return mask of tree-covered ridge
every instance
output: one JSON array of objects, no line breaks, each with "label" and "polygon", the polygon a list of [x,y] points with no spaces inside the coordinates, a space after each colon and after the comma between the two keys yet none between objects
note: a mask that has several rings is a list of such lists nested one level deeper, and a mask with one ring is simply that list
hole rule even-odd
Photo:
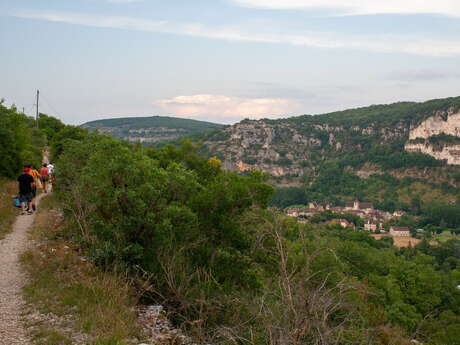
[{"label": "tree-covered ridge", "polygon": [[416,102],[401,102],[385,105],[374,105],[367,107],[358,108],[318,115],[306,115],[285,119],[275,120],[274,123],[286,122],[292,122],[300,125],[304,123],[313,124],[327,124],[331,126],[344,126],[342,127],[357,126],[363,127],[372,126],[376,126],[381,128],[395,126],[401,123],[416,125],[432,115],[436,112],[443,111],[448,111],[449,109],[460,110],[460,97],[454,97],[450,98],[432,100],[420,103]]},{"label": "tree-covered ridge", "polygon": [[83,124],[82,127],[92,129],[96,129],[106,127],[117,127],[124,130],[162,127],[174,129],[181,129],[185,130],[190,134],[221,128],[224,125],[203,121],[163,116],[154,116],[150,117],[132,117],[108,119],[92,121]]}]

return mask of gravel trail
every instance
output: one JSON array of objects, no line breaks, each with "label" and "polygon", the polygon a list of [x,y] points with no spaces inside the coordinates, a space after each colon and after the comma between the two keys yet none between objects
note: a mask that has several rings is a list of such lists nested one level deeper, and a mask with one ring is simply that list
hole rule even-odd
[{"label": "gravel trail", "polygon": [[[27,249],[28,243],[28,237],[27,232],[35,218],[35,213],[32,215],[19,215],[16,220],[13,226],[13,231],[0,241],[0,345],[26,345],[32,343],[27,339],[27,334],[21,319],[21,315],[24,304],[21,288],[25,285],[25,274],[21,268],[19,260],[20,255]],[[39,200],[43,195],[37,196],[37,205]]]}]

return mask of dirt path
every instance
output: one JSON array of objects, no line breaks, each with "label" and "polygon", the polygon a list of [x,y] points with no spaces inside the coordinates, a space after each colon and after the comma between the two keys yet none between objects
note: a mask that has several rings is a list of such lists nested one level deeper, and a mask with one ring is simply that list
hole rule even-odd
[{"label": "dirt path", "polygon": [[[26,345],[31,343],[27,338],[26,331],[21,321],[21,313],[24,303],[21,293],[21,289],[24,285],[25,281],[25,275],[21,268],[19,260],[20,255],[26,250],[28,243],[27,232],[35,218],[35,214],[31,215],[19,215],[16,220],[13,226],[13,231],[0,241],[0,345]],[[43,196],[43,193],[37,197],[37,204]]]}]

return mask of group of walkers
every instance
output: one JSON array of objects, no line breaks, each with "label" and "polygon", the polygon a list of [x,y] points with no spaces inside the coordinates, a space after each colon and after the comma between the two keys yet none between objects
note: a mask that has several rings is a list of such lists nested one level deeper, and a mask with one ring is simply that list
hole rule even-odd
[{"label": "group of walkers", "polygon": [[49,184],[51,183],[54,170],[54,165],[45,163],[38,171],[31,165],[24,166],[23,173],[20,175],[17,180],[19,184],[19,198],[22,214],[32,214],[36,209],[36,201],[37,187],[40,186],[46,194],[49,189]]}]

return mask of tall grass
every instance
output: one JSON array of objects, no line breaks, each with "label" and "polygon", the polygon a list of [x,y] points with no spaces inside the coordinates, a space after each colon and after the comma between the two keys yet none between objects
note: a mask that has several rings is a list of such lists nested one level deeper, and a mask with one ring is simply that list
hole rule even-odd
[{"label": "tall grass", "polygon": [[17,192],[17,183],[14,181],[3,179],[0,178],[0,240],[4,238],[6,234],[10,232],[12,228],[13,223],[18,213],[16,208],[12,204],[12,198]]},{"label": "tall grass", "polygon": [[[43,244],[26,252],[22,257],[22,261],[30,277],[29,282],[24,289],[26,300],[39,312],[73,320],[73,332],[77,334],[86,334],[90,340],[88,344],[106,344],[121,345],[126,344],[126,339],[140,337],[135,308],[136,301],[132,290],[125,277],[111,273],[102,272],[87,262],[79,256],[79,248],[71,243],[65,241],[62,236],[65,226],[53,205],[53,200],[43,200],[31,233],[31,237]],[[38,327],[33,333],[37,344],[54,344],[53,339],[72,339],[72,334],[67,333],[58,326],[49,324]]]}]

